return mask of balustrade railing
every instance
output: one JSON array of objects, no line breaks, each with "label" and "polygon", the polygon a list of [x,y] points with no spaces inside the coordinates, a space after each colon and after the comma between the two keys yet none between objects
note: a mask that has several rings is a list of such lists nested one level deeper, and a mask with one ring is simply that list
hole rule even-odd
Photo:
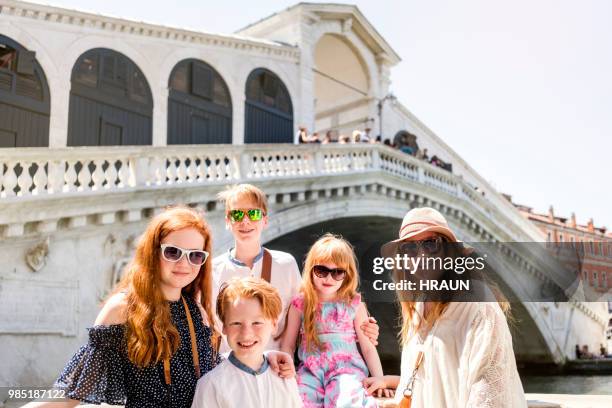
[{"label": "balustrade railing", "polygon": [[214,182],[231,182],[239,180],[304,176],[319,174],[334,174],[374,170],[373,160],[374,150],[360,147],[348,147],[314,148],[309,146],[279,145],[239,146],[211,146],[207,146],[66,148],[58,149],[31,148],[15,150],[0,150],[0,201],[23,200],[44,195],[59,195],[69,193],[82,193],[162,186],[186,183],[199,184]]},{"label": "balustrade railing", "polygon": [[400,152],[381,145],[335,145],[228,145],[108,147],[42,148],[0,149],[0,203],[30,201],[45,196],[54,197],[106,193],[136,189],[160,188],[183,184],[200,185],[237,182],[261,179],[281,179],[322,175],[336,175],[379,171],[433,188],[471,203],[490,217],[496,210],[504,214],[513,228],[528,229],[534,234],[534,228],[494,190],[485,188],[486,196],[478,192],[461,177]]},{"label": "balustrade railing", "polygon": [[110,191],[188,183],[198,184],[216,181],[228,181],[240,179],[238,159],[240,155],[230,149],[195,149],[187,147],[171,148],[144,147],[112,148],[93,148],[39,149],[0,150],[0,201],[24,200],[38,196]]}]

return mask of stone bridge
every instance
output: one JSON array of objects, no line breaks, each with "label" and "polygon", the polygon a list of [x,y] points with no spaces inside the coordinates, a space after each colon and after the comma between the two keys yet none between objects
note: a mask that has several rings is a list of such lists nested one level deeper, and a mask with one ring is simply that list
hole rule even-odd
[{"label": "stone bridge", "polygon": [[[405,211],[416,206],[431,206],[443,213],[461,240],[497,244],[504,255],[500,279],[514,294],[528,293],[532,288],[556,283],[542,262],[529,253],[514,250],[503,243],[544,241],[541,232],[490,186],[483,185],[478,193],[465,179],[382,145],[213,145],[153,147],[35,148],[3,151],[0,160],[0,357],[0,384],[47,384],[55,377],[71,353],[87,338],[85,328],[93,323],[100,303],[119,277],[148,218],[166,206],[179,203],[205,208],[213,231],[215,254],[228,249],[233,241],[224,226],[222,205],[216,201],[216,194],[231,183],[250,182],[267,192],[270,204],[270,224],[263,238],[269,247],[291,251],[300,264],[309,245],[323,232],[341,233],[355,245],[362,268],[362,286],[370,279],[364,267],[377,253],[380,243],[395,237]],[[606,311],[600,304],[572,301],[563,303],[526,303],[513,305],[515,351],[519,362],[562,363],[573,354],[574,345],[600,338],[607,321]],[[399,361],[395,335],[398,312],[389,313],[388,305],[369,305],[383,328],[381,355],[387,362]]]}]

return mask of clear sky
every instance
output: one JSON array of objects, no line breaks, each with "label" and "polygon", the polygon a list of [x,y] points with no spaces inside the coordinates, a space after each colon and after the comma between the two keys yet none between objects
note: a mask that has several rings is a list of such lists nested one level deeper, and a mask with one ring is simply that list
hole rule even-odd
[{"label": "clear sky", "polygon": [[[450,0],[422,1],[354,0],[357,6],[403,59],[392,71],[392,90],[407,107],[500,191],[511,194],[516,202],[534,207],[535,211],[545,212],[552,203],[557,214],[568,217],[573,210],[580,224],[593,217],[596,225],[612,228],[612,49],[612,2],[605,0]],[[235,1],[211,1],[177,0],[171,3],[136,0],[110,0],[96,2],[79,0],[48,0],[38,2],[131,19],[216,33],[229,33],[296,3],[283,0]]]}]

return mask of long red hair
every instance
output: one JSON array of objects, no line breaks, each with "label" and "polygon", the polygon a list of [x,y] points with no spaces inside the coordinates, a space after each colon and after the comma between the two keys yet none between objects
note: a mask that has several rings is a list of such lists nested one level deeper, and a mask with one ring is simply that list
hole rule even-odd
[{"label": "long red hair", "polygon": [[[161,275],[161,251],[160,247],[162,240],[172,232],[188,228],[195,228],[204,238],[204,250],[211,254],[212,244],[210,230],[202,214],[194,209],[182,206],[169,208],[152,219],[139,240],[134,257],[129,266],[126,274],[114,292],[126,291],[127,303],[127,320],[126,324],[127,352],[129,360],[138,367],[145,367],[171,357],[177,351],[180,341],[179,333],[171,320],[170,308],[160,287]],[[218,334],[210,323],[214,321],[211,307],[212,289],[212,263],[210,255],[201,267],[197,276],[191,283],[182,289],[182,295],[201,303],[213,333],[213,345],[217,343]],[[199,291],[201,299],[196,298]]]},{"label": "long red hair", "polygon": [[318,264],[327,263],[332,263],[346,271],[346,275],[337,293],[337,300],[342,301],[349,304],[356,295],[359,282],[359,277],[356,258],[353,248],[349,242],[339,236],[328,233],[320,238],[313,244],[308,253],[304,265],[303,280],[301,290],[304,297],[303,317],[304,321],[304,332],[305,342],[308,350],[321,350],[322,344],[318,337],[316,324],[317,318],[317,313],[320,313],[318,296],[312,274],[313,267]]}]

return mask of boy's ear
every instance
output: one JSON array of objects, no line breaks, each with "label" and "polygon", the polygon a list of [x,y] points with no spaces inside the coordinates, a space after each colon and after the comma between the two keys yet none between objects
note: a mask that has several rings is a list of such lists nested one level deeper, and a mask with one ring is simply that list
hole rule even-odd
[{"label": "boy's ear", "polygon": [[268,217],[266,214],[263,218],[264,228],[267,228],[268,226]]}]

